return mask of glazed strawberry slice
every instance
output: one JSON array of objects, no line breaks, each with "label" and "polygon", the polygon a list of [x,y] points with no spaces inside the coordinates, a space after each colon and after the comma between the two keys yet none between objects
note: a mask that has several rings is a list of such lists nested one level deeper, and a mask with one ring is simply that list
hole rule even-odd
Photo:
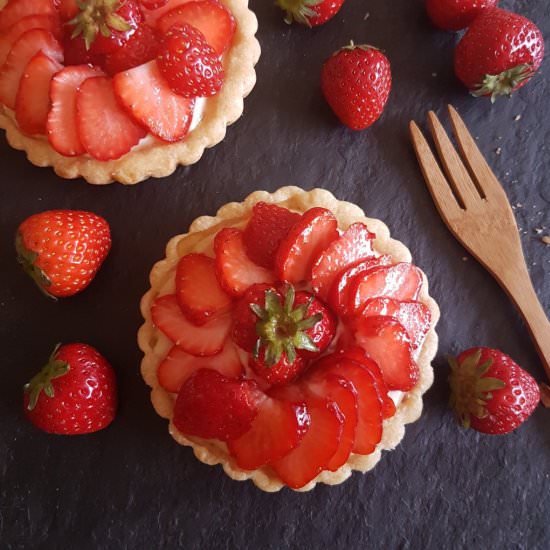
[{"label": "glazed strawberry slice", "polygon": [[328,247],[332,242],[338,238],[337,220],[329,210],[323,208],[315,207],[305,212],[297,223],[293,227],[287,236],[280,244],[276,257],[276,268],[279,279],[292,283],[298,283],[310,278],[313,263],[320,253]]},{"label": "glazed strawberry slice", "polygon": [[13,45],[3,66],[0,71],[0,102],[10,109],[15,109],[15,103],[20,81],[27,65],[34,56],[40,51],[52,59],[59,62],[63,62],[63,52],[60,45],[50,31],[39,29],[32,29],[22,34]]},{"label": "glazed strawberry slice", "polygon": [[343,235],[331,243],[320,255],[316,260],[312,267],[312,282],[314,291],[324,299],[328,298],[329,291],[339,273],[360,261],[375,257],[372,246],[373,240],[376,236],[368,230],[364,224],[360,223],[354,223],[346,230]]},{"label": "glazed strawberry slice", "polygon": [[228,340],[220,353],[211,357],[197,357],[189,354],[177,346],[173,347],[159,365],[157,374],[160,385],[169,392],[177,393],[185,381],[196,371],[203,368],[209,368],[217,371],[228,378],[238,378],[243,372],[243,368],[237,351],[234,345]]},{"label": "glazed strawberry slice", "polygon": [[303,399],[310,416],[310,426],[298,446],[282,458],[270,463],[270,465],[282,481],[288,486],[295,489],[302,488],[315,478],[319,473],[325,469],[338,450],[343,431],[344,419],[342,414],[335,402],[323,397],[318,397],[314,394],[297,385],[289,385],[280,387],[270,393],[277,398],[293,402]]},{"label": "glazed strawberry slice", "polygon": [[195,436],[207,439],[217,439],[223,441],[227,441],[238,438],[248,432],[258,412],[258,408],[266,398],[253,380],[232,380],[211,369],[200,369],[191,376],[180,389],[174,406],[173,423],[178,430],[187,436]]},{"label": "glazed strawberry slice", "polygon": [[176,345],[191,355],[200,356],[212,356],[218,354],[223,348],[230,329],[231,321],[229,315],[220,316],[199,327],[190,322],[183,313],[179,305],[176,295],[166,295],[156,299],[151,308],[151,312],[153,323]]},{"label": "glazed strawberry slice", "polygon": [[63,68],[60,63],[44,54],[40,51],[28,64],[21,79],[16,99],[15,110],[16,119],[21,131],[29,135],[46,134],[46,125],[50,104],[49,87],[54,74]]},{"label": "glazed strawberry slice", "polygon": [[310,422],[310,415],[303,403],[293,403],[267,397],[260,405],[256,416],[249,431],[236,440],[228,442],[228,447],[231,454],[240,468],[247,470],[253,470],[284,457],[297,447],[308,430]]},{"label": "glazed strawberry slice", "polygon": [[140,0],[142,7],[148,10],[155,10],[160,8],[164,6],[168,3],[169,0]]},{"label": "glazed strawberry slice", "polygon": [[325,469],[332,471],[336,471],[346,463],[354,447],[358,420],[358,415],[357,394],[353,385],[345,378],[330,374],[321,379],[305,379],[303,383],[309,392],[319,397],[327,399],[336,403],[344,421],[342,432],[338,448],[336,452],[327,464]]},{"label": "glazed strawberry slice", "polygon": [[167,12],[158,19],[156,23],[156,27],[163,36],[166,33],[173,27],[183,24],[187,24],[191,25],[200,31],[205,37],[207,42],[215,51],[218,55],[222,55],[230,46],[235,32],[236,24],[231,12],[221,3],[216,0],[196,0],[198,1],[189,2]]},{"label": "glazed strawberry slice", "polygon": [[14,43],[26,32],[33,29],[42,29],[50,32],[56,39],[60,38],[61,32],[59,22],[56,17],[49,15],[31,15],[20,20],[7,30],[0,37],[0,68],[4,63]]},{"label": "glazed strawberry slice", "polygon": [[382,316],[388,316],[397,320],[406,330],[411,341],[412,349],[416,350],[420,348],[431,326],[431,314],[429,309],[426,305],[416,301],[400,302],[391,298],[383,297],[379,297],[368,301],[360,314],[361,317]]},{"label": "glazed strawberry slice", "polygon": [[113,82],[115,93],[120,102],[132,116],[135,120],[148,129],[150,133],[163,140],[169,142],[181,140],[187,135],[192,121],[195,99],[188,99],[174,93],[160,73],[155,60],[145,64],[115,75]]},{"label": "glazed strawberry slice", "polygon": [[361,261],[349,267],[338,274],[331,286],[328,297],[328,301],[331,306],[341,317],[345,317],[350,314],[348,305],[350,300],[349,295],[354,280],[359,276],[374,267],[391,265],[392,261],[391,256],[383,255],[382,256]]},{"label": "glazed strawberry slice", "polygon": [[373,268],[353,279],[349,295],[348,312],[353,315],[359,314],[368,300],[379,297],[389,297],[401,301],[417,300],[422,284],[422,274],[417,267],[409,263],[399,263],[391,266],[381,266]]},{"label": "glazed strawberry slice", "polygon": [[233,228],[225,228],[218,232],[214,241],[214,246],[216,257],[216,270],[219,282],[223,289],[228,293],[235,296],[242,296],[251,285],[262,283],[272,283],[276,280],[274,274],[269,270],[253,263],[248,257],[244,243],[243,231]]},{"label": "glazed strawberry slice", "polygon": [[40,15],[44,15],[55,16],[55,9],[52,0],[10,0],[6,6],[0,10],[0,33],[8,31],[22,19],[29,16]]},{"label": "glazed strawberry slice", "polygon": [[358,318],[354,324],[354,329],[357,343],[366,353],[372,359],[377,363],[381,370],[385,381],[390,390],[410,391],[416,384],[419,377],[419,369],[413,359],[411,342],[406,330],[400,323],[391,317],[383,316],[373,316],[375,317]]},{"label": "glazed strawberry slice", "polygon": [[100,70],[87,65],[67,67],[56,73],[51,82],[50,89],[50,97],[51,105],[47,120],[46,127],[47,134],[50,145],[59,153],[65,156],[75,156],[84,154],[85,150],[78,135],[76,120],[76,94],[81,84],[87,79],[102,74]]},{"label": "glazed strawberry slice", "polygon": [[271,269],[275,267],[275,256],[281,242],[288,234],[290,230],[300,219],[300,215],[277,205],[260,202],[254,205],[251,218],[245,228],[243,237],[248,256],[258,265]]},{"label": "glazed strawberry slice", "polygon": [[[148,24],[152,26],[155,26],[158,19],[168,12],[173,10],[189,2],[196,1],[194,0],[158,0],[159,2],[162,1],[162,5],[155,8],[148,8],[142,1],[142,6],[145,19]],[[151,2],[154,0],[150,0]]]},{"label": "glazed strawberry slice", "polygon": [[203,254],[189,254],[181,258],[176,268],[176,293],[179,304],[187,318],[198,325],[204,324],[211,318],[221,313],[228,311],[232,303],[231,299],[220,286],[216,276],[215,265],[215,260]]},{"label": "glazed strawberry slice", "polygon": [[103,161],[118,159],[132,149],[148,133],[133,120],[118,103],[114,91],[111,79],[101,76],[86,79],[80,87],[76,95],[77,129],[80,140],[84,148],[93,158]]}]

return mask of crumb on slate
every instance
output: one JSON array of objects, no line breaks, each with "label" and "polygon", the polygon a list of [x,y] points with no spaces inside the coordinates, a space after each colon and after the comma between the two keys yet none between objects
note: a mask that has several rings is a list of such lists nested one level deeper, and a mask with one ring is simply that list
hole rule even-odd
[{"label": "crumb on slate", "polygon": [[503,148],[499,147],[495,150],[496,155],[501,155],[502,151],[502,149]]},{"label": "crumb on slate", "polygon": [[514,121],[516,121],[516,122],[520,120],[522,118],[521,114],[519,114],[514,117]]},{"label": "crumb on slate", "polygon": [[546,235],[541,238],[541,239],[543,243],[550,246],[550,235]]},{"label": "crumb on slate", "polygon": [[370,12],[367,12],[364,17],[363,20],[366,21],[370,16]]}]

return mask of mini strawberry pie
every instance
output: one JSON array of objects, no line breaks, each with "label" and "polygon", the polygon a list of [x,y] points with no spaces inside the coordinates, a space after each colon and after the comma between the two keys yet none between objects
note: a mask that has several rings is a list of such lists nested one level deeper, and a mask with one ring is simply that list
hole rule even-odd
[{"label": "mini strawberry pie", "polygon": [[232,479],[250,479],[263,490],[274,491],[286,486],[296,490],[309,490],[318,482],[337,485],[355,470],[364,472],[374,467],[384,450],[393,449],[404,436],[404,426],[420,417],[423,394],[433,382],[431,363],[438,343],[434,327],[440,314],[436,303],[429,297],[425,275],[411,263],[410,253],[404,245],[390,238],[388,228],[378,220],[368,219],[357,206],[336,200],[329,192],[319,189],[308,192],[288,186],[272,194],[257,191],[241,203],[229,203],[214,217],[201,217],[192,224],[189,233],[175,237],[168,244],[167,257],[152,268],[151,289],[141,301],[145,323],[139,331],[139,345],[145,354],[141,371],[152,392],[152,401],[157,413],[170,420],[170,432],[179,444],[192,446],[198,459],[210,465],[220,463]]},{"label": "mini strawberry pie", "polygon": [[227,126],[239,118],[243,110],[243,98],[252,90],[256,79],[254,67],[260,55],[260,48],[255,36],[258,21],[247,6],[249,0],[8,0],[0,0],[0,126],[6,130],[8,142],[15,148],[26,151],[29,160],[39,166],[52,166],[60,176],[68,178],[84,177],[90,183],[101,184],[118,181],[129,185],[153,176],[160,177],[170,175],[179,164],[187,165],[197,162],[206,148],[214,146],[224,138]]}]

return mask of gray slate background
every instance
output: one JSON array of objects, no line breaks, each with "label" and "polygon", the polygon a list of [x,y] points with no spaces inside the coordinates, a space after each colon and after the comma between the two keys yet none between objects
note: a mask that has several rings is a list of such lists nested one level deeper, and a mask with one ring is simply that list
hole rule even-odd
[{"label": "gray slate background", "polygon": [[[0,548],[152,549],[157,548],[218,549],[338,548],[423,549],[458,548],[541,549],[550,548],[550,412],[539,409],[525,426],[507,437],[489,437],[461,431],[448,411],[445,355],[478,344],[502,348],[540,380],[544,376],[526,331],[508,300],[487,274],[455,242],[440,221],[420,175],[406,133],[409,119],[422,120],[429,107],[443,114],[448,101],[458,107],[505,186],[516,209],[528,263],[546,310],[550,311],[550,247],[542,244],[537,228],[550,235],[549,64],[547,59],[539,76],[512,99],[496,103],[470,98],[454,79],[451,62],[455,37],[430,28],[420,0],[349,0],[334,21],[316,30],[286,27],[271,0],[251,0],[259,19],[263,55],[258,67],[258,85],[246,102],[244,117],[230,128],[226,139],[192,168],[181,168],[171,177],[126,188],[117,184],[102,188],[57,178],[51,170],[35,168],[0,139],[3,190],[0,208],[0,297],[2,357],[0,391]],[[426,271],[443,312],[435,384],[426,397],[423,418],[407,429],[405,440],[368,475],[357,474],[339,487],[320,486],[306,495],[285,490],[272,496],[226,477],[220,468],[200,464],[189,449],[177,446],[166,432],[166,422],[155,415],[139,373],[140,354],[135,341],[140,322],[139,299],[148,287],[147,275],[171,236],[185,231],[193,219],[259,188],[273,190],[287,184],[328,187],[337,197],[360,204],[370,216],[381,218],[413,252],[416,263]],[[120,383],[120,413],[111,428],[92,436],[60,438],[40,433],[22,419],[21,387],[43,363],[56,342],[80,341],[95,345],[114,364]],[[30,214],[52,208],[90,209],[108,218],[114,237],[113,251],[91,287],[81,295],[55,304],[43,298],[14,263],[12,238],[18,224]],[[366,132],[356,134],[339,126],[320,96],[318,81],[322,60],[351,39],[383,47],[392,62],[395,86],[382,121]],[[545,35],[550,38],[550,12],[546,0],[510,0],[500,3],[537,21]]]}]

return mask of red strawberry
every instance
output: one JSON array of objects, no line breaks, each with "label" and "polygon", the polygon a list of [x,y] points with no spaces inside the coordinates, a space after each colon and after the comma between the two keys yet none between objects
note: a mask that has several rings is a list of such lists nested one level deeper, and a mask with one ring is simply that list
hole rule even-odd
[{"label": "red strawberry", "polygon": [[153,322],[171,341],[183,350],[192,355],[199,356],[212,356],[218,354],[223,348],[230,329],[230,319],[228,315],[217,317],[200,327],[196,326],[187,319],[181,310],[176,295],[165,295],[156,299],[151,308],[151,314]]},{"label": "red strawberry", "polygon": [[343,124],[354,130],[362,130],[370,126],[379,119],[385,107],[390,93],[392,82],[390,65],[389,61],[381,51],[371,46],[365,45],[356,46],[352,44],[339,50],[323,64],[321,76],[321,89],[326,100],[336,115]]},{"label": "red strawberry", "polygon": [[155,10],[160,8],[164,6],[168,3],[168,0],[140,0],[142,7],[148,10]]},{"label": "red strawberry", "polygon": [[266,381],[269,385],[274,386],[288,383],[293,381],[303,372],[306,367],[306,363],[303,357],[299,355],[295,356],[292,361],[288,359],[284,351],[278,360],[273,364],[266,362],[266,351],[263,349],[258,352],[258,357],[252,357],[249,364],[250,368],[262,379]]},{"label": "red strawberry", "polygon": [[230,12],[223,4],[216,0],[196,0],[182,5],[164,14],[157,22],[157,28],[161,34],[167,33],[172,27],[187,24],[199,30],[204,36],[207,42],[213,49],[217,55],[221,55],[229,49],[235,32],[236,25],[235,20]]},{"label": "red strawberry", "polygon": [[282,481],[288,486],[295,489],[301,488],[314,479],[321,471],[325,469],[339,448],[345,420],[341,412],[335,402],[325,398],[321,398],[305,391],[299,386],[280,387],[273,391],[272,395],[280,399],[292,402],[303,400],[310,416],[310,426],[298,446],[282,458],[271,463],[270,465]]},{"label": "red strawberry", "polygon": [[481,347],[466,350],[456,358],[450,358],[451,374],[449,379],[452,391],[451,404],[459,419],[466,428],[470,427],[480,432],[488,434],[506,434],[516,429],[532,414],[540,399],[540,391],[536,381],[507,355],[498,350]]},{"label": "red strawberry", "polygon": [[185,381],[195,372],[200,369],[209,368],[217,371],[228,378],[237,378],[243,373],[243,368],[237,351],[233,344],[228,341],[220,353],[212,357],[197,357],[189,354],[176,346],[172,347],[168,354],[159,365],[157,374],[160,385],[169,392],[177,393]]},{"label": "red strawberry", "polygon": [[344,270],[360,261],[369,259],[374,257],[372,242],[376,236],[368,230],[364,224],[360,223],[355,223],[350,226],[339,239],[332,242],[320,255],[316,260],[312,268],[312,281],[314,292],[324,299],[328,298],[329,291],[338,274]]},{"label": "red strawberry", "polygon": [[483,10],[494,7],[498,4],[498,0],[426,0],[426,7],[428,15],[435,26],[441,29],[449,31],[458,31],[468,27]]},{"label": "red strawberry", "polygon": [[285,22],[289,24],[296,22],[311,27],[322,25],[335,16],[342,7],[344,0],[277,0],[277,5],[286,12]]},{"label": "red strawberry", "polygon": [[11,0],[5,7],[0,10],[0,33],[8,31],[22,19],[29,16],[42,15],[55,16],[55,10],[51,0]]},{"label": "red strawberry", "polygon": [[228,447],[231,454],[240,468],[247,470],[253,470],[283,457],[297,447],[309,428],[310,418],[309,414],[303,403],[292,403],[267,397],[260,405],[256,416],[249,431],[238,439],[228,442]]},{"label": "red strawberry", "polygon": [[27,65],[20,82],[16,98],[15,111],[17,122],[21,131],[29,135],[46,134],[46,125],[50,104],[49,88],[53,75],[64,67],[60,63],[39,51]]},{"label": "red strawberry", "polygon": [[218,232],[215,238],[214,243],[216,258],[216,268],[218,279],[223,289],[230,294],[236,296],[242,296],[250,286],[260,283],[272,283],[275,279],[274,275],[271,271],[257,265],[250,260],[247,255],[242,231],[234,228],[225,228]]},{"label": "red strawberry", "polygon": [[218,282],[215,269],[215,260],[203,254],[189,254],[181,258],[176,268],[176,292],[179,304],[187,318],[198,325],[202,325],[211,318],[221,313],[228,311],[232,303],[231,298],[223,291]]},{"label": "red strawberry", "polygon": [[195,436],[207,439],[218,439],[224,441],[237,439],[248,432],[261,404],[266,398],[254,381],[248,380],[238,381],[227,378],[215,370],[205,368],[197,371],[187,379],[180,390],[174,406],[173,423],[178,430],[188,436]]},{"label": "red strawberry", "polygon": [[375,267],[356,277],[352,283],[349,295],[350,300],[348,306],[350,314],[359,314],[368,300],[381,296],[393,298],[399,301],[417,300],[422,284],[422,274],[417,267],[409,263],[399,263],[391,266],[381,266]]},{"label": "red strawberry", "polygon": [[[184,4],[196,0],[158,0],[163,2],[163,5],[157,8],[148,8],[142,1],[142,6],[146,22],[151,26],[155,26],[157,21],[165,14],[171,11]],[[155,0],[153,0],[146,0],[151,2]]]},{"label": "red strawberry", "polygon": [[108,223],[102,217],[89,212],[65,210],[52,210],[30,216],[19,226],[16,237],[16,248],[19,261],[25,270],[35,281],[41,290],[49,295],[57,297],[67,297],[80,292],[90,284],[109,252],[111,245],[111,237]]},{"label": "red strawberry", "polygon": [[76,97],[78,89],[86,79],[103,74],[100,70],[86,65],[65,67],[53,77],[50,87],[50,95],[51,105],[46,124],[47,135],[50,145],[59,153],[65,156],[78,156],[86,152],[79,138],[77,128]]},{"label": "red strawberry", "polygon": [[350,312],[348,305],[350,301],[350,291],[353,285],[354,280],[369,270],[375,267],[392,265],[392,256],[384,255],[379,257],[367,259],[349,267],[340,273],[334,281],[330,289],[328,301],[332,308],[342,317],[348,316]]},{"label": "red strawberry", "polygon": [[255,204],[252,211],[252,215],[244,231],[243,237],[248,256],[257,264],[270,269],[274,269],[275,256],[281,242],[288,234],[293,225],[300,220],[300,215],[277,205],[260,202]]},{"label": "red strawberry", "polygon": [[338,238],[337,221],[333,214],[327,209],[315,207],[304,213],[301,218],[293,227],[287,236],[281,243],[278,249],[275,262],[279,279],[292,283],[298,283],[310,278],[312,265],[321,252],[327,248],[329,244]]},{"label": "red strawberry", "polygon": [[113,421],[117,406],[117,395],[115,373],[106,359],[90,346],[85,344],[70,344],[56,347],[46,366],[25,385],[24,394],[24,407],[26,417],[37,427],[45,432],[66,435],[86,434],[98,431],[106,427]]},{"label": "red strawberry", "polygon": [[195,100],[182,97],[174,93],[160,73],[156,61],[152,61],[146,64],[115,75],[113,82],[115,93],[121,104],[128,110],[135,120],[148,129],[150,133],[166,142],[172,142],[181,140],[187,135],[192,121]]},{"label": "red strawberry", "polygon": [[490,96],[493,102],[499,95],[508,95],[527,83],[539,68],[544,55],[544,38],[536,25],[524,17],[498,8],[484,10],[476,19],[456,47],[454,65],[456,75],[475,96]]},{"label": "red strawberry", "polygon": [[78,0],[56,0],[56,7],[59,14],[60,20],[64,23],[72,19],[77,16],[80,10],[78,4]]},{"label": "red strawberry", "polygon": [[154,29],[146,24],[142,24],[136,30],[122,46],[112,53],[106,55],[102,65],[107,74],[112,75],[140,66],[156,58],[158,51],[158,38]]},{"label": "red strawberry", "polygon": [[26,32],[33,29],[42,29],[50,32],[56,39],[60,38],[61,32],[59,22],[56,18],[50,15],[31,15],[20,20],[3,33],[0,37],[0,68],[4,63],[14,43]]},{"label": "red strawberry", "polygon": [[79,37],[74,38],[67,31],[62,38],[62,43],[64,54],[64,63],[66,66],[91,65],[99,67],[104,65],[104,55],[95,54],[88,50],[83,40]]},{"label": "red strawberry", "polygon": [[135,123],[119,104],[115,95],[112,82],[108,77],[99,76],[90,78],[83,82],[77,93],[76,102],[78,136],[85,150],[95,159],[105,161],[119,158],[131,150],[147,133],[142,127]]},{"label": "red strawberry", "polygon": [[376,316],[359,319],[354,323],[354,330],[357,344],[365,351],[368,356],[376,362],[382,371],[385,382],[390,390],[410,391],[416,384],[419,377],[419,369],[412,357],[412,348],[409,336],[403,326],[392,317]]},{"label": "red strawberry", "polygon": [[384,297],[380,297],[369,300],[360,314],[362,317],[377,316],[389,316],[395,319],[405,328],[410,339],[413,351],[419,349],[423,343],[431,325],[431,314],[429,308],[425,305],[416,301],[400,302],[391,298]]},{"label": "red strawberry", "polygon": [[66,23],[72,37],[77,37],[84,42],[86,49],[93,54],[110,54],[117,50],[127,42],[142,22],[143,15],[137,0],[95,0],[91,2],[85,2],[77,3],[79,10],[75,17]]},{"label": "red strawberry", "polygon": [[63,62],[63,53],[61,47],[55,38],[49,31],[40,29],[33,29],[22,34],[12,47],[5,62],[0,71],[0,102],[10,109],[15,109],[16,96],[21,78],[29,61],[40,51],[49,57],[59,62]]},{"label": "red strawberry", "polygon": [[207,42],[203,34],[198,30],[187,24],[181,24],[172,28],[165,34],[159,47],[159,55],[157,59],[161,73],[167,81],[174,92],[187,98],[200,97],[209,97],[217,94],[221,89],[224,78],[223,64],[214,50]]}]

